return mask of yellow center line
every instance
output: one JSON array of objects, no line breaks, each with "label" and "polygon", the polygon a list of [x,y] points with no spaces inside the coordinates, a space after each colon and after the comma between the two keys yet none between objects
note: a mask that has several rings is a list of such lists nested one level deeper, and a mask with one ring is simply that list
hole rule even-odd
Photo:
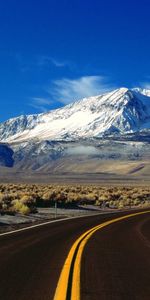
[{"label": "yellow center line", "polygon": [[70,250],[63,267],[58,282],[53,300],[80,300],[80,280],[81,262],[82,254],[85,246],[87,242],[90,238],[96,231],[101,229],[113,223],[132,217],[143,214],[150,213],[150,211],[145,211],[147,212],[140,212],[127,215],[110,220],[100,224],[88,230],[77,239],[74,243]]}]

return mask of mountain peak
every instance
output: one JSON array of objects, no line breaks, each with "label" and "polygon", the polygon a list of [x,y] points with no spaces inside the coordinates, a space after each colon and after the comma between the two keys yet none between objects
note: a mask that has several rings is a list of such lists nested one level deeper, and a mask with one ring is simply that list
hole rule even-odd
[{"label": "mountain peak", "polygon": [[126,93],[129,89],[126,87],[120,87],[118,90],[123,93]]},{"label": "mountain peak", "polygon": [[101,95],[85,98],[59,109],[50,111],[51,112],[36,115],[22,116],[12,119],[0,124],[0,141],[5,142],[21,142],[34,139],[41,140],[66,140],[83,138],[100,137],[104,135],[123,134],[140,131],[144,129],[150,129],[150,90],[143,89],[139,88],[129,89],[125,87],[120,88]]}]

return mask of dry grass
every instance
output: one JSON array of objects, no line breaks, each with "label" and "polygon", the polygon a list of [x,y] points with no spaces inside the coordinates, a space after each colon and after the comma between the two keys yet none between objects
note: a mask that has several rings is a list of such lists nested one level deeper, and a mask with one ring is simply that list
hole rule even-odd
[{"label": "dry grass", "polygon": [[150,187],[131,187],[112,186],[84,185],[57,185],[19,184],[0,184],[0,212],[4,214],[5,213],[14,213],[19,212],[23,214],[27,214],[31,212],[36,212],[36,207],[48,207],[53,206],[55,201],[57,201],[59,206],[68,207],[78,205],[85,205],[92,204],[101,207],[117,208],[138,207],[150,207]]}]

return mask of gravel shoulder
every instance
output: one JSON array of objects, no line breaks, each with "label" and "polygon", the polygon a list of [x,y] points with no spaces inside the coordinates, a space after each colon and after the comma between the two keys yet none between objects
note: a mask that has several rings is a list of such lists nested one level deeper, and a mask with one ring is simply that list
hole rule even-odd
[{"label": "gravel shoulder", "polygon": [[83,206],[79,206],[76,208],[57,208],[57,210],[54,208],[38,208],[38,209],[37,213],[26,215],[23,215],[19,213],[17,213],[14,215],[6,215],[8,214],[2,215],[0,213],[0,234],[6,232],[38,224],[43,223],[47,221],[52,221],[58,219],[62,219],[72,217],[84,216],[89,215],[113,213],[125,211],[137,210],[137,208],[136,207],[120,209],[107,208],[107,207],[103,208],[97,207],[99,206],[89,205],[85,205]]},{"label": "gravel shoulder", "polygon": [[38,212],[34,214],[25,215],[17,214],[13,215],[9,215],[5,214],[6,215],[0,215],[0,233],[6,232],[17,229],[38,224],[47,221],[64,218],[81,216],[98,213],[104,213],[117,211],[112,209],[111,210],[106,208],[105,209],[101,209],[97,207],[91,205],[87,205],[89,206],[81,206],[77,208],[73,209],[71,209],[57,208],[57,212],[55,208],[38,208]]}]

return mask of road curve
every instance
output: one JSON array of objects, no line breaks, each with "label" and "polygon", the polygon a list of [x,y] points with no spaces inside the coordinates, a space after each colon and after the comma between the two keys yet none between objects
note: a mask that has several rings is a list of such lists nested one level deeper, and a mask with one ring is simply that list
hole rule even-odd
[{"label": "road curve", "polygon": [[82,259],[81,276],[81,300],[149,300],[150,298],[150,214],[142,215],[112,224],[95,233],[88,242],[83,253]]},{"label": "road curve", "polygon": [[[55,223],[5,236],[0,236],[0,299],[5,300],[53,300],[60,273],[67,255],[72,245],[79,236],[89,229],[101,223],[124,214],[125,213],[115,214],[99,215]],[[149,231],[150,219],[149,215],[142,215],[128,221],[117,222],[119,224],[113,224],[102,230],[94,234],[88,242],[83,252],[81,272],[81,300],[114,299],[124,299],[127,294],[126,299],[149,299],[150,297],[146,298],[150,293],[148,282],[150,271],[149,251],[150,235]],[[138,285],[136,290],[136,280]],[[127,290],[125,295],[124,288]],[[143,292],[140,290],[144,287]],[[132,288],[134,292],[131,294]],[[132,277],[136,275],[135,279]]]}]

